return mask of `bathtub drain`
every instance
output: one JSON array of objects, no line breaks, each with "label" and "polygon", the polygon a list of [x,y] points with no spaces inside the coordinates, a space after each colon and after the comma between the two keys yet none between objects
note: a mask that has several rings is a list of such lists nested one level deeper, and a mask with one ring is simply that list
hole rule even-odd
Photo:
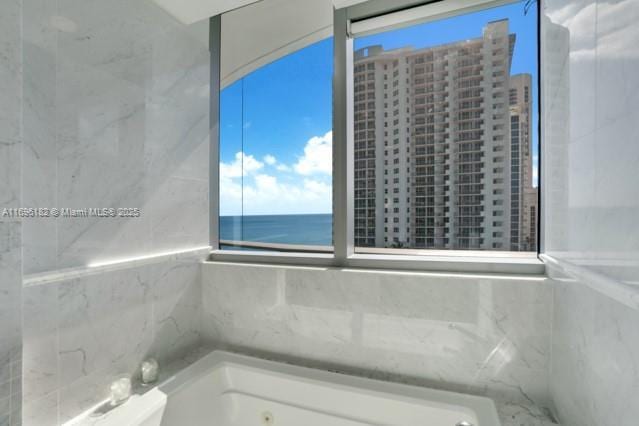
[{"label": "bathtub drain", "polygon": [[261,415],[262,420],[262,424],[266,426],[269,426],[274,424],[274,418],[271,412],[267,411],[264,411]]}]

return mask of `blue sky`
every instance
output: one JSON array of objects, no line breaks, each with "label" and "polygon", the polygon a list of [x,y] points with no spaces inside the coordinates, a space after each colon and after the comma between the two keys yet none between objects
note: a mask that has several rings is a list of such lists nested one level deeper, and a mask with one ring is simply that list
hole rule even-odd
[{"label": "blue sky", "polygon": [[[220,131],[221,187],[220,215],[331,213],[331,202],[330,150],[332,121],[332,37],[307,47],[260,68],[221,91]],[[533,74],[534,111],[537,111],[537,61],[536,8],[532,8],[525,17],[523,12],[524,4],[520,2],[471,14],[355,39],[355,49],[380,44],[386,49],[408,46],[419,48],[479,37],[485,24],[498,19],[509,18],[510,31],[517,34],[511,74],[528,72]],[[533,124],[534,154],[537,155],[537,115]]]}]

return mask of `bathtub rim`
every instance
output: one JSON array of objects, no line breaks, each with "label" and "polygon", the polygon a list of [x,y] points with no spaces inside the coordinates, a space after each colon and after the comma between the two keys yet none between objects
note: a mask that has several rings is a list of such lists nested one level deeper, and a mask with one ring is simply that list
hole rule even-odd
[{"label": "bathtub rim", "polygon": [[442,390],[374,379],[342,373],[307,367],[220,350],[213,350],[189,366],[177,372],[158,385],[156,389],[170,398],[171,394],[175,393],[217,369],[227,367],[234,367],[247,368],[276,376],[294,379],[316,384],[335,386],[346,389],[357,390],[363,390],[368,394],[389,394],[398,397],[439,403],[472,410],[477,417],[481,426],[501,426],[494,401],[487,397]]}]

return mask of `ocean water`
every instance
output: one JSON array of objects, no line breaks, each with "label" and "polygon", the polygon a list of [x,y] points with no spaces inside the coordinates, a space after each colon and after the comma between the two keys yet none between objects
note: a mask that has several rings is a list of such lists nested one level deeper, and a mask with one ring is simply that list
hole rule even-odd
[{"label": "ocean water", "polygon": [[304,215],[266,215],[244,216],[220,216],[220,239],[290,244],[313,245],[332,245],[332,214],[306,214]]}]

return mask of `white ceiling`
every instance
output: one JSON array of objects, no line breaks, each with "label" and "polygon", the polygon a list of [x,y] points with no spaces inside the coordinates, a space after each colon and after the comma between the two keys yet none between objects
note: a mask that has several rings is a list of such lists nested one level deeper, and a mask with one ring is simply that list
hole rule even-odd
[{"label": "white ceiling", "polygon": [[213,16],[221,14],[227,11],[253,3],[259,0],[152,0],[166,11],[183,23],[190,24],[200,20],[209,18]]},{"label": "white ceiling", "polygon": [[341,8],[351,6],[368,0],[333,0],[334,7],[337,8]]},{"label": "white ceiling", "polygon": [[235,10],[222,16],[220,65],[221,69],[221,85],[224,87],[241,77],[266,64],[315,42],[330,36],[332,32],[332,24],[333,12],[331,0],[263,0],[248,7]]},{"label": "white ceiling", "polygon": [[256,69],[281,57],[332,35],[333,7],[349,6],[367,0],[152,0],[183,23],[190,24],[222,13],[220,65],[221,77],[221,86],[225,87]]},{"label": "white ceiling", "polygon": [[[200,20],[208,18],[261,0],[152,0],[166,11],[185,24],[190,24]],[[350,6],[367,0],[326,0],[333,3],[336,8]]]}]

